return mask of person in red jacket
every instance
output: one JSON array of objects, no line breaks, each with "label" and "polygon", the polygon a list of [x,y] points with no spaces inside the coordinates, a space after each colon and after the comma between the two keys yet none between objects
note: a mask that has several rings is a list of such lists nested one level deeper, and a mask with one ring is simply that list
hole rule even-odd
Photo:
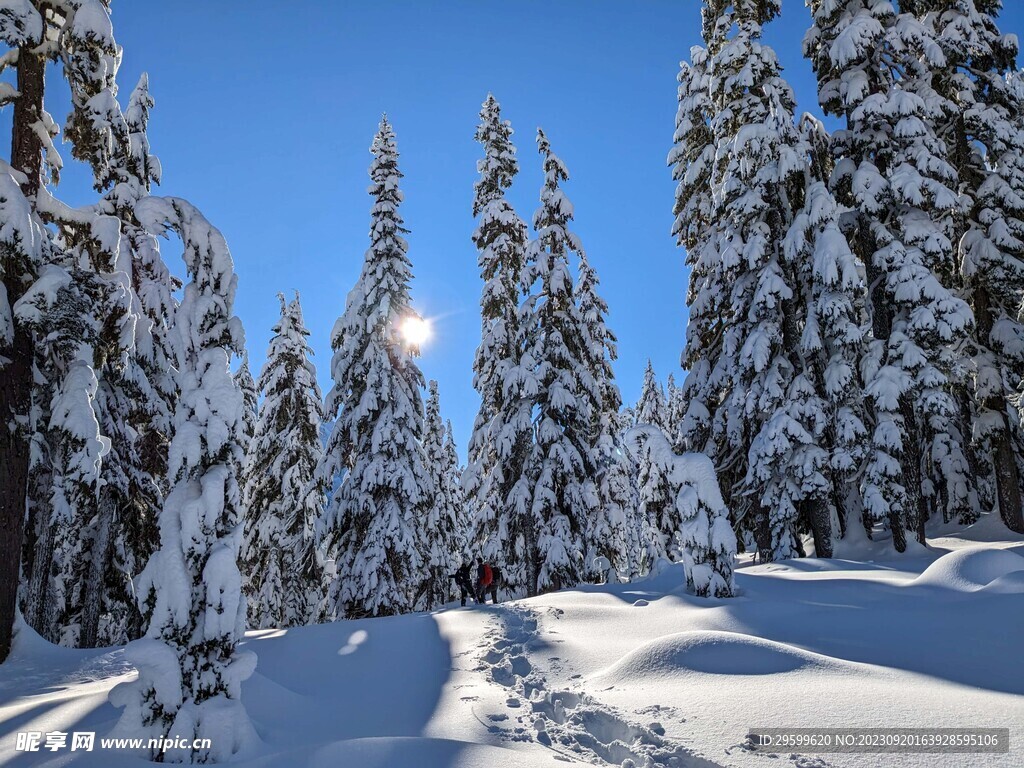
[{"label": "person in red jacket", "polygon": [[[476,598],[478,603],[485,603],[487,593],[493,582],[493,572],[490,565],[483,560],[482,557],[478,557],[477,580]],[[491,590],[492,594],[496,590]]]}]

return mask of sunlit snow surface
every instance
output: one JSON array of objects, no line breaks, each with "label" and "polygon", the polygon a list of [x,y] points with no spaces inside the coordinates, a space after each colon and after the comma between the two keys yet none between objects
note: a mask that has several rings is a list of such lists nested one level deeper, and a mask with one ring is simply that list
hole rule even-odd
[{"label": "sunlit snow surface", "polygon": [[[970,529],[931,539],[931,550],[915,547],[899,558],[885,542],[842,543],[834,560],[799,560],[737,569],[738,597],[727,601],[689,597],[678,565],[640,584],[572,590],[518,603],[248,634],[247,645],[259,655],[257,673],[244,684],[245,703],[263,739],[261,750],[238,761],[244,766],[393,766],[452,767],[559,766],[570,762],[619,765],[832,767],[1024,765],[1024,545],[990,517]],[[112,685],[131,673],[120,649],[81,651],[56,648],[22,631],[11,660],[0,667],[0,765],[140,766],[145,761],[122,752],[15,753],[17,731],[95,731],[102,736],[118,718],[105,696]],[[1010,755],[872,755],[779,753],[774,759],[742,747],[751,726],[944,726],[1011,727]]]}]

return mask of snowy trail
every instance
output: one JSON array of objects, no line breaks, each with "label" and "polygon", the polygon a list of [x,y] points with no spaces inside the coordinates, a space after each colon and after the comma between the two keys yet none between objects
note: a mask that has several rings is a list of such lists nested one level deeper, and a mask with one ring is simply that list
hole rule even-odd
[{"label": "snowy trail", "polygon": [[[536,741],[568,759],[627,768],[666,766],[673,768],[718,768],[719,764],[704,759],[664,737],[664,730],[657,721],[644,725],[630,722],[612,708],[603,704],[585,691],[551,688],[547,676],[532,657],[552,644],[539,636],[539,613],[522,605],[510,604],[498,613],[486,638],[489,642],[478,668],[494,684],[508,690],[504,711],[487,714],[490,732],[510,741]],[[548,609],[544,616],[556,622],[563,612],[558,609]],[[560,659],[552,655],[547,661],[558,664]]]}]

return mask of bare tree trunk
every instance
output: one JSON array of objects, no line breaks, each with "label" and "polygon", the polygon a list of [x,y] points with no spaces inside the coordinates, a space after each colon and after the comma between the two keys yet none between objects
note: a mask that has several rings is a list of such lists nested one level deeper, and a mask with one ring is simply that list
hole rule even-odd
[{"label": "bare tree trunk", "polygon": [[833,557],[831,517],[831,511],[826,498],[816,497],[805,500],[803,505],[805,514],[813,535],[815,550],[815,556],[819,558],[829,558]]},{"label": "bare tree trunk", "polygon": [[104,601],[104,596],[109,594],[107,569],[111,559],[112,540],[111,533],[115,511],[114,501],[109,493],[103,492],[100,497],[98,522],[95,537],[92,542],[92,548],[86,581],[83,587],[83,600],[81,626],[78,646],[84,648],[98,647],[99,620]]},{"label": "bare tree trunk", "polygon": [[[22,325],[16,323],[11,343],[0,346],[0,357],[8,360],[0,376],[0,662],[6,659],[10,651],[17,606],[21,553],[24,534],[29,458],[28,422],[31,399],[33,346],[31,335]],[[39,191],[42,163],[42,145],[34,129],[42,114],[45,61],[30,45],[19,48],[17,83],[19,94],[14,103],[11,164],[27,176],[22,189],[30,199]],[[13,264],[4,269],[4,284],[9,302],[13,305],[24,293],[23,265]]]},{"label": "bare tree trunk", "polygon": [[[53,527],[51,523],[51,506],[48,499],[36,498],[33,503],[32,528],[29,534],[32,539],[31,565],[25,569],[27,584],[24,596],[24,617],[27,623],[41,635],[51,640],[55,640],[46,610],[48,603],[46,598],[53,550]],[[51,470],[47,467],[33,473],[32,484],[34,488],[49,490],[51,483]]]}]

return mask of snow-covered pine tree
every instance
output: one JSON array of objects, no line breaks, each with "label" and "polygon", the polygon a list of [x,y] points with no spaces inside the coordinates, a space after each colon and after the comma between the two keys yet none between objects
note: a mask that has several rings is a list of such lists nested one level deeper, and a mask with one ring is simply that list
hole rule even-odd
[{"label": "snow-covered pine tree", "polygon": [[171,423],[177,398],[177,380],[173,370],[176,363],[172,327],[177,304],[175,293],[181,286],[180,281],[171,274],[161,256],[158,238],[129,221],[134,215],[134,202],[150,193],[151,184],[160,182],[161,167],[158,159],[151,154],[147,131],[150,111],[154,105],[147,74],[143,74],[130,96],[125,114],[129,137],[129,149],[123,181],[114,186],[117,209],[122,212],[123,233],[129,238],[134,253],[132,283],[143,317],[136,330],[136,354],[152,390],[152,399],[137,414],[133,424],[139,435],[139,450],[144,471],[155,482],[160,495],[153,507],[155,516],[168,489],[167,460]]},{"label": "snow-covered pine tree", "polygon": [[[5,428],[0,429],[0,529],[5,533],[0,538],[0,661],[6,659],[10,649],[16,613],[30,462],[30,411],[32,407],[34,352],[32,330],[15,318],[14,307],[37,277],[40,268],[58,249],[38,212],[37,201],[46,181],[58,173],[60,160],[51,142],[57,126],[44,108],[44,75],[47,53],[40,47],[47,29],[37,4],[26,0],[8,3],[0,17],[0,38],[17,56],[7,56],[2,65],[16,68],[16,86],[4,85],[1,96],[5,105],[13,102],[11,161],[0,166],[0,236],[5,256],[2,272],[3,290],[0,295],[0,420]],[[37,514],[43,505],[31,504],[28,512]]]},{"label": "snow-covered pine tree", "polygon": [[678,558],[684,565],[688,587],[698,596],[731,597],[735,591],[733,571],[736,549],[736,539],[718,483],[714,466],[706,455],[699,453],[675,454],[667,438],[661,430],[650,425],[641,424],[626,433],[624,440],[627,449],[634,457],[647,456],[658,468],[660,475],[666,478],[673,509],[669,515],[678,521]]},{"label": "snow-covered pine tree", "polygon": [[[796,498],[780,504],[775,496],[784,488],[789,496],[802,498],[805,486],[790,470],[806,471],[815,482],[820,478],[820,453],[809,468],[789,463],[789,437],[797,438],[799,421],[786,411],[790,388],[801,372],[798,348],[802,319],[794,264],[789,263],[781,246],[802,202],[806,166],[794,118],[795,98],[783,77],[774,51],[762,43],[762,28],[779,14],[778,1],[735,3],[711,0],[704,10],[704,38],[708,48],[710,101],[716,111],[710,125],[716,138],[716,167],[712,177],[722,273],[730,297],[721,353],[728,362],[729,391],[714,419],[746,471],[732,495],[734,514],[743,527],[754,531],[760,552],[775,557],[789,557],[800,552],[795,534],[800,523]],[[815,531],[817,540],[828,540],[828,516],[819,510],[812,518],[826,530]],[[815,500],[820,503],[821,483],[814,482]]]},{"label": "snow-covered pine tree", "polygon": [[237,281],[229,251],[222,235],[190,204],[178,198],[145,197],[136,204],[135,213],[144,229],[159,234],[173,229],[184,245],[183,257],[190,279],[175,317],[180,391],[169,454],[169,471],[174,483],[159,517],[160,545],[137,580],[138,594],[148,602],[149,625],[144,637],[127,645],[126,658],[138,668],[139,678],[113,688],[109,700],[124,710],[114,731],[119,735],[155,739],[178,737],[192,743],[209,738],[210,747],[158,752],[164,761],[225,762],[256,737],[241,699],[241,683],[253,673],[256,655],[236,649],[245,629],[245,607],[237,558],[243,532],[235,468],[241,459],[242,396],[228,369],[231,357],[244,349],[241,322],[231,313]]},{"label": "snow-covered pine tree", "polygon": [[242,395],[243,410],[242,415],[242,444],[243,452],[247,452],[249,443],[255,433],[259,415],[259,399],[260,393],[251,371],[247,352],[243,352],[240,366],[233,376],[236,385]]},{"label": "snow-covered pine tree", "polygon": [[298,296],[289,304],[280,293],[281,316],[275,327],[258,385],[264,396],[245,461],[243,500],[246,518],[240,561],[244,592],[248,600],[249,626],[255,628],[289,627],[310,623],[322,599],[323,572],[318,562],[315,537],[327,490],[316,471],[323,454],[320,432],[322,421],[322,400]]},{"label": "snow-covered pine tree", "polygon": [[417,539],[424,556],[424,563],[416,596],[416,605],[419,610],[430,610],[448,603],[452,595],[452,576],[462,563],[463,554],[460,540],[464,540],[460,527],[461,509],[456,477],[457,459],[453,468],[451,450],[455,447],[449,443],[447,430],[441,416],[437,382],[432,380],[428,384],[428,396],[424,426],[423,447],[425,463],[431,481],[433,502],[428,511],[418,519]]},{"label": "snow-covered pine tree", "polygon": [[424,560],[416,539],[419,518],[429,509],[431,489],[422,454],[423,406],[421,394],[424,379],[414,360],[417,350],[401,340],[400,323],[415,315],[410,302],[411,269],[399,206],[403,198],[399,185],[398,153],[393,128],[384,116],[372,145],[370,244],[359,281],[348,297],[345,310],[332,331],[332,388],[326,399],[325,416],[336,419],[320,470],[325,481],[344,476],[328,503],[324,524],[327,556],[335,560],[337,569],[326,603],[326,615],[340,618],[397,614],[411,610]]},{"label": "snow-covered pine tree", "polygon": [[712,173],[715,167],[716,140],[711,125],[713,114],[707,68],[708,53],[704,47],[695,46],[690,49],[690,61],[680,63],[676,124],[672,147],[667,158],[677,185],[673,212],[675,216],[672,233],[685,251],[690,274],[687,296],[688,314],[685,346],[680,360],[688,373],[681,387],[684,409],[675,437],[681,449],[704,453],[711,458],[720,474],[722,490],[728,504],[737,474],[728,465],[722,430],[712,430],[712,416],[727,388],[728,360],[722,353],[728,293],[722,274],[723,261],[719,252],[718,222],[713,215],[715,203],[711,191]]},{"label": "snow-covered pine tree", "polygon": [[[598,292],[599,280],[595,270],[581,250],[575,292],[578,310],[583,323],[585,359],[588,369],[585,392],[592,399],[591,462],[596,474],[587,483],[590,508],[585,532],[584,577],[589,581],[602,581],[614,574],[631,575],[630,555],[635,553],[634,527],[635,503],[628,460],[621,449],[618,424],[621,396],[615,381],[612,363],[617,357],[616,338],[606,324],[608,305]],[[608,566],[599,570],[596,566],[597,558],[603,558]]]},{"label": "snow-covered pine tree", "polygon": [[[0,166],[0,238],[5,256],[2,270],[3,290],[0,294],[0,419],[4,428],[0,430],[0,528],[4,533],[0,538],[0,662],[9,654],[17,606],[22,544],[24,536],[30,460],[30,414],[33,384],[33,342],[31,328],[17,322],[12,308],[20,300],[54,247],[36,208],[36,199],[49,172],[44,161],[44,150],[50,146],[50,135],[36,129],[54,124],[43,105],[45,58],[39,48],[44,32],[43,18],[31,2],[11,3],[0,16],[0,39],[18,54],[16,60],[4,64],[16,67],[16,90],[7,85],[3,93],[3,104],[13,103],[11,163]],[[41,503],[27,506],[32,517],[46,514]],[[28,550],[33,549],[33,526],[30,521]],[[38,496],[44,497],[48,490],[44,486]],[[32,563],[26,563],[28,573],[32,572]],[[39,577],[45,578],[49,564]]]},{"label": "snow-covered pine tree", "polygon": [[481,298],[482,329],[481,342],[474,359],[474,386],[482,399],[470,439],[467,469],[463,481],[467,502],[474,516],[471,547],[490,562],[499,566],[511,594],[527,594],[527,539],[529,526],[530,492],[524,469],[532,446],[532,399],[537,393],[532,360],[524,358],[525,346],[520,310],[522,296],[521,279],[527,242],[527,227],[504,196],[519,169],[510,122],[501,119],[500,106],[489,94],[481,110],[476,136],[485,154],[478,164],[479,178],[475,185],[473,212],[479,222],[472,239],[478,251],[478,262],[484,285]]},{"label": "snow-covered pine tree", "polygon": [[[826,185],[831,171],[831,158],[827,150],[827,135],[819,122],[806,115],[800,122],[810,165],[804,205],[795,218],[783,244],[787,260],[794,265],[806,307],[800,346],[805,371],[794,381],[787,406],[796,423],[799,439],[790,441],[790,461],[801,497],[818,490],[834,511],[839,535],[844,535],[851,514],[859,516],[860,508],[857,474],[864,460],[867,430],[864,424],[863,392],[857,374],[857,363],[864,353],[864,266],[856,257],[840,228],[840,209]],[[828,550],[816,543],[817,556],[827,556]]]},{"label": "snow-covered pine tree", "polygon": [[66,232],[68,251],[53,255],[53,260],[41,268],[37,279],[15,306],[15,317],[35,335],[35,369],[37,373],[32,423],[36,467],[45,481],[36,484],[38,517],[34,522],[34,557],[25,574],[36,591],[26,600],[32,625],[52,642],[78,646],[86,610],[85,599],[106,603],[108,585],[88,582],[95,563],[104,564],[110,559],[112,514],[97,521],[97,504],[104,495],[105,458],[111,453],[111,439],[101,434],[103,412],[97,401],[98,381],[93,367],[111,344],[109,320],[116,328],[127,315],[127,293],[114,291],[109,275],[73,266],[103,254],[111,262],[117,249],[117,227],[104,227],[112,238],[105,243],[87,238],[76,241],[73,232]]},{"label": "snow-covered pine tree", "polygon": [[657,427],[670,436],[668,405],[665,392],[655,373],[652,362],[648,359],[644,374],[644,378],[639,399],[636,404],[635,411],[637,424],[649,424]]},{"label": "snow-covered pine tree", "polygon": [[105,593],[100,600],[86,594],[80,644],[116,645],[141,636],[145,627],[130,581],[141,572],[158,542],[157,518],[167,489],[167,453],[171,417],[176,399],[175,364],[170,329],[177,302],[172,293],[181,285],[163,263],[157,237],[140,226],[133,209],[136,203],[150,193],[151,184],[160,178],[159,161],[151,155],[147,132],[149,112],[154,103],[148,89],[148,76],[143,74],[131,93],[124,116],[128,138],[112,156],[112,185],[98,204],[101,212],[118,217],[122,225],[118,268],[126,274],[134,321],[134,345],[124,354],[121,367],[106,365],[100,374],[101,429],[112,438],[112,451],[105,459],[105,476],[121,477],[116,498],[101,500],[100,522],[111,516],[109,558],[91,558],[91,573],[85,578],[87,590],[104,584]]},{"label": "snow-covered pine tree", "polygon": [[535,451],[526,470],[532,484],[530,513],[535,534],[527,536],[528,594],[534,594],[576,585],[582,578],[583,538],[590,508],[585,488],[586,478],[592,475],[592,450],[594,383],[588,371],[585,328],[576,303],[569,254],[584,252],[577,236],[569,230],[574,208],[560,187],[569,176],[565,166],[553,153],[544,132],[538,129],[537,144],[543,159],[545,179],[541,192],[541,204],[534,216],[535,239],[529,245],[523,283],[532,289],[525,306],[529,358],[536,364],[537,390],[531,411],[535,414]]},{"label": "snow-covered pine tree", "polygon": [[667,378],[666,385],[666,408],[668,429],[667,434],[674,445],[680,443],[680,428],[686,412],[687,405],[683,387],[677,385],[674,374],[670,373]]},{"label": "snow-covered pine tree", "polygon": [[998,508],[1007,527],[1024,534],[1021,489],[1022,448],[1019,418],[1010,404],[1024,377],[1024,326],[1017,315],[1024,295],[1024,120],[1024,94],[1007,75],[1015,71],[1018,48],[1016,36],[1002,34],[996,24],[1001,2],[969,0],[918,0],[914,9],[933,33],[944,55],[944,62],[931,66],[931,85],[949,105],[936,120],[936,130],[949,149],[966,211],[955,236],[966,298],[976,318],[973,361],[973,434],[981,464],[994,475]]},{"label": "snow-covered pine tree", "polygon": [[[154,462],[142,436],[159,431],[163,443],[168,430],[169,404],[164,393],[171,366],[157,367],[153,347],[169,320],[168,315],[159,316],[160,328],[149,318],[138,292],[141,265],[155,255],[142,256],[139,251],[153,251],[160,260],[154,237],[141,228],[134,214],[134,204],[149,192],[150,181],[159,178],[157,161],[150,156],[145,129],[152,100],[148,94],[148,80],[144,74],[130,97],[124,118],[116,104],[108,108],[113,124],[109,134],[121,138],[109,149],[103,140],[93,142],[105,163],[107,189],[97,208],[100,213],[118,218],[121,228],[114,289],[124,295],[127,305],[119,328],[108,323],[96,353],[98,383],[95,407],[102,434],[110,440],[110,448],[104,456],[101,489],[78,513],[77,536],[87,542],[74,564],[80,594],[61,621],[66,641],[73,641],[77,625],[77,644],[86,647],[121,644],[142,634],[142,618],[131,582],[142,570],[159,540],[156,521],[162,497],[166,461]],[[115,92],[116,64],[108,68],[109,90]],[[77,131],[87,140],[84,123]]]},{"label": "snow-covered pine tree", "polygon": [[457,514],[455,523],[454,552],[455,561],[459,564],[468,560],[470,553],[469,548],[472,522],[470,511],[461,482],[465,470],[459,461],[458,452],[451,421],[447,420],[445,429],[444,452],[446,467],[446,473],[449,479],[454,508]]},{"label": "snow-covered pine tree", "polygon": [[854,210],[846,223],[846,236],[866,268],[873,336],[860,369],[876,422],[863,482],[863,502],[868,521],[888,523],[897,551],[905,550],[905,530],[909,528],[923,541],[930,497],[943,492],[947,509],[969,509],[973,492],[963,470],[964,443],[950,377],[973,323],[970,308],[950,291],[954,226],[961,202],[952,188],[957,173],[947,160],[947,149],[933,128],[945,105],[928,83],[927,68],[940,62],[942,54],[928,30],[909,13],[898,13],[889,0],[810,0],[814,22],[803,43],[818,77],[820,102],[825,111],[844,119],[846,125],[832,136],[836,167],[830,183],[839,201]]},{"label": "snow-covered pine tree", "polygon": [[[71,90],[72,109],[65,128],[73,156],[90,164],[97,191],[108,191],[99,205],[72,210],[53,197],[45,186],[37,189],[35,204],[42,219],[59,233],[60,245],[49,260],[54,267],[23,305],[38,338],[32,423],[36,469],[29,511],[29,535],[24,557],[26,618],[50,638],[71,644],[121,643],[138,623],[129,580],[147,556],[151,543],[138,535],[137,512],[152,498],[150,478],[141,469],[131,420],[149,391],[147,379],[136,363],[137,306],[132,293],[130,247],[118,231],[118,212],[108,203],[115,184],[122,180],[129,143],[128,128],[116,100],[116,74],[121,54],[112,34],[108,9],[97,0],[72,3],[23,4],[18,13],[45,12],[46,35],[57,44],[24,53],[25,65],[34,68],[40,55],[60,61]],[[56,184],[62,162],[51,141],[57,128],[42,108],[42,79],[27,88],[39,101],[32,109],[38,116],[35,153],[45,156],[49,179]],[[101,477],[94,476],[92,493],[82,492],[80,465],[95,463],[90,423],[98,420],[104,446]],[[72,376],[79,385],[85,381],[79,363],[91,365],[98,380],[95,391],[87,396],[69,391],[64,376]],[[70,324],[83,343],[63,345],[56,341]],[[50,409],[58,402],[78,404],[73,418]],[[61,292],[63,307],[52,303],[52,291]],[[79,318],[69,316],[70,305],[82,310]]]},{"label": "snow-covered pine tree", "polygon": [[737,522],[755,531],[759,549],[767,556],[786,557],[801,552],[797,532],[812,530],[819,556],[831,554],[831,511],[841,499],[831,476],[833,459],[850,471],[841,453],[834,454],[830,402],[816,356],[823,352],[813,313],[815,308],[846,311],[832,285],[823,289],[834,306],[818,303],[813,260],[817,229],[834,220],[835,206],[810,196],[814,141],[795,125],[793,91],[782,77],[775,52],[761,42],[762,27],[779,15],[778,2],[706,2],[703,33],[707,49],[695,47],[681,69],[675,147],[669,157],[677,187],[674,231],[691,264],[690,316],[683,362],[690,372],[672,407],[672,430],[677,446],[706,453],[714,461]]}]

